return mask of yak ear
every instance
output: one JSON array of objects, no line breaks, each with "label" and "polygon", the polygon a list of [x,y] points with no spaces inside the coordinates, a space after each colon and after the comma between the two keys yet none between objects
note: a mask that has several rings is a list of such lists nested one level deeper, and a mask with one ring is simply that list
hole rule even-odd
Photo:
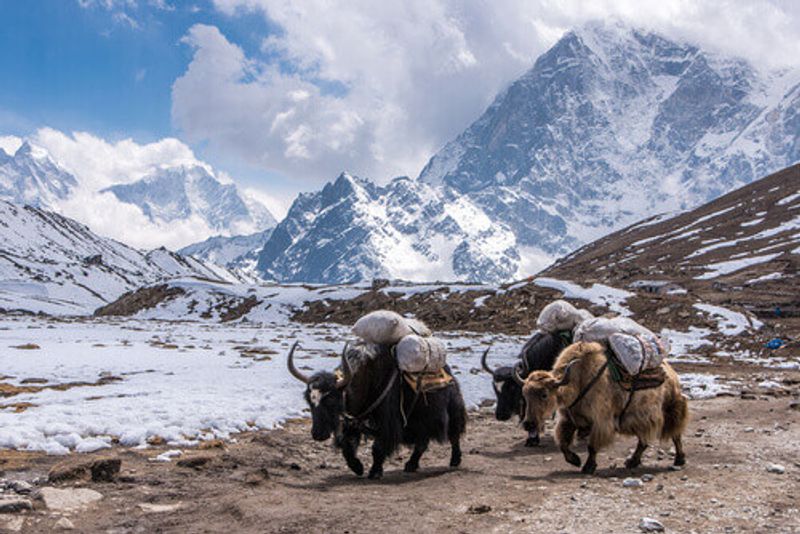
[{"label": "yak ear", "polygon": [[570,381],[570,377],[573,366],[577,363],[578,360],[572,360],[564,369],[564,373],[563,377],[559,382],[555,382],[553,387],[556,388],[563,386],[568,385]]}]

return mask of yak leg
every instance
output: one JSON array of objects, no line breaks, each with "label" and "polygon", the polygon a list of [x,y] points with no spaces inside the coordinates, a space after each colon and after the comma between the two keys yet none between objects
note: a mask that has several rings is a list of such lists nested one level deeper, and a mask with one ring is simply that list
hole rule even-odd
[{"label": "yak leg", "polygon": [[584,474],[594,474],[597,466],[596,459],[597,449],[590,444],[588,447],[588,456],[582,468],[581,472]]},{"label": "yak leg", "polygon": [[560,449],[564,456],[566,461],[571,464],[578,467],[581,465],[580,457],[570,449],[576,430],[575,426],[569,418],[565,417],[560,417],[555,430],[556,439]]},{"label": "yak leg", "polygon": [[638,467],[641,465],[642,455],[648,446],[640,437],[639,439],[636,448],[632,455],[626,460],[625,465],[626,468],[630,469]]},{"label": "yak leg", "polygon": [[369,472],[368,477],[370,479],[380,479],[383,475],[383,464],[386,458],[386,452],[380,440],[376,439],[373,443],[372,448],[373,463]]},{"label": "yak leg", "polygon": [[528,431],[528,437],[525,443],[525,447],[534,447],[540,445],[540,439],[538,429],[534,430]]},{"label": "yak leg", "polygon": [[362,462],[358,459],[357,454],[358,449],[361,438],[361,432],[345,432],[341,439],[340,445],[343,456],[349,468],[358,476],[362,476],[364,472],[364,468]]},{"label": "yak leg", "polygon": [[672,438],[675,446],[675,453],[674,466],[682,466],[686,463],[685,456],[683,448],[681,436],[679,435]]},{"label": "yak leg", "polygon": [[450,435],[449,438],[451,446],[451,455],[449,465],[451,467],[458,467],[461,463],[462,457],[462,453],[460,445],[460,435],[456,434],[457,435]]},{"label": "yak leg", "polygon": [[420,439],[415,444],[413,452],[411,456],[404,466],[404,471],[408,473],[412,473],[417,471],[419,467],[419,463],[420,459],[427,449],[429,443],[429,439]]}]

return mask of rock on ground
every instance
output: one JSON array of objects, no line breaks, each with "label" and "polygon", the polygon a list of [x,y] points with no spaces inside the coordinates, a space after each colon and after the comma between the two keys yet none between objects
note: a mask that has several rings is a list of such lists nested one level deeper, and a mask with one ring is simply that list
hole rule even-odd
[{"label": "rock on ground", "polygon": [[45,487],[40,490],[40,495],[46,507],[51,510],[56,511],[68,511],[82,508],[90,504],[103,498],[103,495],[97,491],[85,488],[70,488],[62,489],[50,487]]},{"label": "rock on ground", "polygon": [[646,518],[642,518],[639,524],[639,528],[644,532],[663,532],[665,529],[662,523],[657,520],[650,518],[644,517]]},{"label": "rock on ground", "polygon": [[13,513],[25,510],[31,510],[33,507],[31,501],[26,498],[16,496],[2,495],[0,498],[0,513]]}]

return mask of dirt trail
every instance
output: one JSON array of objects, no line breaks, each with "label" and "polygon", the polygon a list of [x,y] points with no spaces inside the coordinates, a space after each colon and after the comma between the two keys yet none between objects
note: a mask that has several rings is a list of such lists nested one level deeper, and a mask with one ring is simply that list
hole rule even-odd
[{"label": "dirt trail", "polygon": [[[401,472],[406,450],[387,464],[385,477],[378,482],[354,477],[330,445],[310,441],[308,421],[294,421],[281,430],[240,435],[237,442],[204,450],[188,450],[182,459],[195,467],[147,461],[163,450],[116,450],[95,455],[76,455],[66,459],[5,451],[0,459],[6,480],[44,476],[58,461],[70,465],[102,457],[121,458],[123,469],[115,482],[103,483],[76,480],[60,483],[58,487],[90,487],[105,496],[89,508],[66,515],[78,532],[502,532],[638,532],[641,517],[657,518],[669,532],[800,532],[800,412],[793,397],[760,397],[753,400],[725,397],[691,403],[693,418],[686,436],[688,466],[680,471],[669,471],[670,453],[653,448],[646,453],[644,466],[631,472],[621,467],[634,440],[620,437],[614,447],[600,454],[597,476],[585,477],[564,461],[548,435],[540,448],[525,449],[518,425],[494,421],[489,408],[471,414],[462,468],[447,469],[448,448],[434,445],[423,459],[420,473],[409,475]],[[30,532],[52,531],[62,514],[42,509],[14,514],[0,514],[0,524]],[[623,488],[623,479],[649,474],[654,478],[637,488]],[[773,474],[766,469],[772,463],[784,465],[785,474]],[[362,448],[362,458],[368,457],[368,447]]]}]

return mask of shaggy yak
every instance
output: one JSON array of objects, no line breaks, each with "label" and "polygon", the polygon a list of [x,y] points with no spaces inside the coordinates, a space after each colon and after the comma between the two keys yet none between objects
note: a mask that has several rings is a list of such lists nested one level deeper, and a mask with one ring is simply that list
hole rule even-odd
[{"label": "shaggy yak", "polygon": [[449,440],[451,447],[450,467],[458,467],[461,462],[460,438],[465,433],[467,416],[462,394],[455,378],[446,386],[417,395],[412,387],[407,383],[398,367],[391,346],[346,346],[342,354],[341,377],[333,373],[321,371],[307,376],[297,369],[293,359],[298,343],[294,343],[287,358],[288,369],[293,376],[306,384],[305,398],[312,413],[312,439],[323,442],[333,434],[335,447],[340,448],[348,466],[359,477],[365,470],[357,456],[358,448],[363,435],[373,438],[372,452],[373,462],[368,475],[369,479],[379,479],[383,474],[383,462],[402,444],[413,446],[413,452],[403,468],[407,472],[415,472],[419,467],[420,458],[427,449],[431,439],[441,442]]},{"label": "shaggy yak", "polygon": [[[519,360],[514,367],[508,366],[502,366],[492,370],[487,363],[488,348],[483,354],[481,361],[482,366],[485,371],[492,375],[493,387],[497,398],[495,414],[497,420],[502,421],[509,420],[515,413],[524,418],[524,403],[521,386],[515,379],[515,375],[525,379],[529,373],[539,370],[551,370],[560,352],[570,344],[571,336],[540,332],[536,332],[524,345],[519,355]],[[529,447],[536,446],[540,443],[538,428],[534,428],[528,432],[525,446]]]},{"label": "shaggy yak", "polygon": [[666,379],[656,387],[627,391],[612,380],[605,350],[601,344],[580,342],[570,346],[562,352],[551,372],[535,371],[524,380],[523,393],[526,400],[524,428],[542,431],[546,420],[558,408],[559,417],[555,431],[556,440],[567,462],[576,466],[582,465],[579,456],[570,449],[576,431],[588,437],[588,457],[582,468],[582,473],[591,474],[596,470],[596,454],[602,448],[612,443],[616,433],[637,436],[638,443],[634,453],[626,460],[625,467],[630,468],[639,467],[643,453],[649,444],[659,440],[671,439],[675,447],[674,465],[684,465],[685,459],[681,438],[688,420],[688,403],[682,394],[678,376],[667,362],[661,363]]}]

